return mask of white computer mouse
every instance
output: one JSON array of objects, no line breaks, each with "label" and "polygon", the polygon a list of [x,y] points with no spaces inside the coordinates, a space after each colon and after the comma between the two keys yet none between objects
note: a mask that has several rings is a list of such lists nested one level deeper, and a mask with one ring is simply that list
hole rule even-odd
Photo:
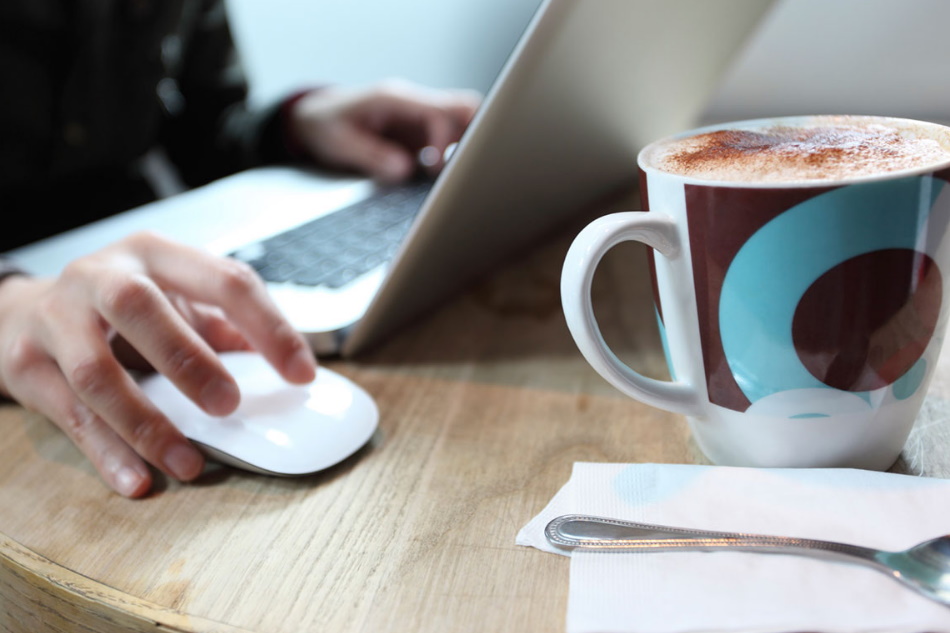
[{"label": "white computer mouse", "polygon": [[298,476],[313,473],[337,464],[357,451],[370,439],[378,424],[378,409],[373,399],[360,387],[348,379],[324,367],[318,368],[316,381],[302,386],[285,382],[260,354],[249,352],[227,352],[220,355],[221,361],[237,382],[241,393],[241,403],[233,414],[223,417],[210,416],[181,393],[166,377],[158,374],[147,377],[140,382],[141,389],[161,411],[211,458],[226,464],[260,473],[285,476]]}]

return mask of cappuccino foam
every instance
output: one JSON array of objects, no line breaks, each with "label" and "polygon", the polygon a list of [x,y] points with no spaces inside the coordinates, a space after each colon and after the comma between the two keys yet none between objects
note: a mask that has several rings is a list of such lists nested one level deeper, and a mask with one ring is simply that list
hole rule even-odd
[{"label": "cappuccino foam", "polygon": [[792,124],[762,122],[761,126],[728,128],[661,142],[647,152],[646,163],[660,170],[701,180],[743,182],[783,182],[843,180],[916,169],[950,162],[950,140],[945,129],[935,125],[877,117],[843,116],[803,117]]}]

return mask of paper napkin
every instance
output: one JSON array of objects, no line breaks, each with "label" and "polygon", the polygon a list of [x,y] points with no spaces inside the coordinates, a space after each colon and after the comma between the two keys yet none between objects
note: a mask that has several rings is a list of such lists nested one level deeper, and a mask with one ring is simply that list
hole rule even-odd
[{"label": "paper napkin", "polygon": [[[567,633],[775,632],[816,631],[826,632],[950,632],[950,608],[920,596],[878,571],[860,566],[793,556],[735,552],[605,553],[578,551],[571,556]],[[546,541],[542,530],[551,519],[564,514],[585,514],[702,530],[734,531],[840,541],[875,548],[897,550],[950,531],[950,480],[845,469],[755,469],[685,465],[636,465],[576,463],[571,478],[547,507],[519,532],[516,543],[564,555]]]}]

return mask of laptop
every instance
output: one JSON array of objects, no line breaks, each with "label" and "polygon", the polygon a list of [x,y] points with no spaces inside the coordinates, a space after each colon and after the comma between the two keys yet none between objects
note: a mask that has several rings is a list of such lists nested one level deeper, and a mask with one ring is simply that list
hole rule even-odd
[{"label": "laptop", "polygon": [[[307,336],[317,355],[354,355],[370,348],[507,258],[511,258],[563,225],[587,204],[634,181],[637,151],[651,140],[694,126],[710,93],[736,53],[773,2],[769,0],[662,0],[543,0],[475,116],[435,182],[383,189],[364,179],[285,167],[255,169],[11,251],[12,260],[36,274],[55,274],[70,261],[142,228],[157,231],[177,240],[245,260],[261,270],[272,295],[293,325]],[[307,232],[326,238],[322,245],[296,246],[287,231]],[[320,252],[324,246],[342,247],[344,263],[325,263]],[[311,257],[300,274],[287,263],[295,253]],[[415,206],[410,210],[373,210],[401,200]],[[384,251],[368,258],[360,249],[371,243]],[[371,232],[380,229],[385,240]]]}]

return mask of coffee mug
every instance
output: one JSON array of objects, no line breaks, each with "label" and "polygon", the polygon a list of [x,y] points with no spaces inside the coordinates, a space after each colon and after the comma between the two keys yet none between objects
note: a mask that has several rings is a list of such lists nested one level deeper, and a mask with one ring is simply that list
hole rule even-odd
[{"label": "coffee mug", "polygon": [[[578,234],[565,259],[561,286],[564,314],[578,347],[592,367],[622,392],[647,404],[686,416],[697,445],[713,463],[732,466],[889,468],[899,456],[921,406],[942,345],[948,312],[950,193],[950,128],[930,123],[882,117],[809,116],[739,122],[692,131],[651,144],[638,154],[643,211],[611,214],[595,220]],[[672,381],[645,377],[619,360],[601,337],[590,300],[591,281],[598,262],[611,247],[630,239],[650,246],[657,318]]]}]

